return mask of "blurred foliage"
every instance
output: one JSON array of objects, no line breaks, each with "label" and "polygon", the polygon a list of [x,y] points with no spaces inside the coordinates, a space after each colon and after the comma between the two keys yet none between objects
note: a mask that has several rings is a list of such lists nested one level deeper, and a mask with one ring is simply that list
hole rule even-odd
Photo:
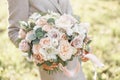
[{"label": "blurred foliage", "polygon": [[[120,0],[71,0],[73,8],[74,13],[80,16],[81,18],[81,22],[89,22],[91,25],[89,34],[90,34],[93,40],[92,45],[92,49],[94,53],[95,54],[102,60],[105,65],[105,67],[97,70],[98,72],[98,76],[97,80],[120,80],[120,37],[120,27],[119,29],[120,23]],[[0,0],[0,43],[0,80],[39,80],[39,73],[36,66],[32,63],[26,61],[21,52],[13,46],[13,45],[10,41],[7,35],[7,28],[8,24],[7,20],[8,16],[7,5],[7,1],[5,0]],[[87,61],[89,62],[83,63],[83,70],[86,76],[87,80],[94,80],[92,79],[93,75],[93,67],[91,63],[92,62]]]}]

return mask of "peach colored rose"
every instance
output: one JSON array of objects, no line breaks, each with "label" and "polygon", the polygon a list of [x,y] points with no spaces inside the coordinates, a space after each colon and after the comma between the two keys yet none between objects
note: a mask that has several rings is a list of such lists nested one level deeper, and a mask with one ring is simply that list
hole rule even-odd
[{"label": "peach colored rose", "polygon": [[58,64],[54,63],[50,66],[49,66],[45,64],[42,65],[45,70],[53,70],[58,67]]},{"label": "peach colored rose", "polygon": [[39,50],[41,48],[40,44],[34,44],[32,48],[33,54],[37,54],[40,53]]},{"label": "peach colored rose", "polygon": [[47,32],[49,31],[54,27],[52,26],[53,25],[47,24],[43,26],[42,29],[43,30]]},{"label": "peach colored rose", "polygon": [[71,58],[72,55],[76,53],[76,52],[75,48],[72,47],[67,40],[63,40],[60,42],[59,51],[60,51],[59,55],[62,60],[65,61]]},{"label": "peach colored rose", "polygon": [[22,29],[20,29],[18,34],[18,38],[25,39],[26,35],[26,32]]},{"label": "peach colored rose", "polygon": [[42,18],[41,17],[38,21],[37,19],[36,25],[41,26],[41,27],[47,24],[48,24],[46,19]]},{"label": "peach colored rose", "polygon": [[50,38],[46,37],[47,38],[42,38],[39,43],[41,46],[42,47],[44,47],[42,48],[46,47],[50,45]]},{"label": "peach colored rose", "polygon": [[65,33],[63,33],[62,35],[61,33],[61,38],[59,39],[67,40],[67,37]]},{"label": "peach colored rose", "polygon": [[45,62],[44,61],[43,56],[39,53],[37,54],[33,54],[33,58],[36,64],[41,63]]},{"label": "peach colored rose", "polygon": [[26,40],[22,40],[19,44],[19,49],[24,52],[26,52],[30,50],[30,47],[27,41]]}]

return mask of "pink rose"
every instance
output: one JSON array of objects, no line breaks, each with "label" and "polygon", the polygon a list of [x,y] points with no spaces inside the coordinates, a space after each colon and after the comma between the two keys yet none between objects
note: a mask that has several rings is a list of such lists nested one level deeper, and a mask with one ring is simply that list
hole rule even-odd
[{"label": "pink rose", "polygon": [[60,37],[61,33],[56,29],[52,29],[48,32],[48,36],[51,38],[60,39]]},{"label": "pink rose", "polygon": [[24,52],[26,52],[30,50],[30,47],[27,41],[26,40],[22,40],[19,44],[19,49]]},{"label": "pink rose", "polygon": [[41,46],[41,47],[45,48],[43,47],[48,47],[50,44],[50,38],[46,37],[48,38],[42,38],[39,43]]},{"label": "pink rose", "polygon": [[85,36],[80,35],[78,36],[71,41],[71,45],[76,48],[82,48],[84,37]]},{"label": "pink rose", "polygon": [[40,26],[44,26],[44,25],[48,24],[46,19],[42,18],[41,17],[38,21],[37,19],[36,25]]},{"label": "pink rose", "polygon": [[43,30],[47,32],[49,31],[54,27],[52,26],[53,25],[47,24],[43,26],[42,29]]},{"label": "pink rose", "polygon": [[18,34],[18,38],[25,39],[26,35],[26,32],[22,29],[20,29]]}]

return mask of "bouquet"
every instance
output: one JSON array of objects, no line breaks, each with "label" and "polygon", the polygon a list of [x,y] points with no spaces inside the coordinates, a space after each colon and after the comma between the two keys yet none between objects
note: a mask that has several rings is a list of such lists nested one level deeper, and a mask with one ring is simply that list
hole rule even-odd
[{"label": "bouquet", "polygon": [[[67,14],[60,15],[56,13],[50,12],[46,13],[48,14],[35,13],[29,17],[28,21],[20,21],[20,27],[19,36],[18,36],[21,40],[19,44],[19,48],[22,52],[27,53],[29,58],[31,58],[33,62],[34,62],[39,66],[43,68],[43,70],[45,70],[49,72],[51,72],[59,70],[59,64],[63,65],[61,66],[66,66],[69,60],[70,62],[74,57],[79,56],[82,61],[86,61],[89,59],[91,59],[92,60],[90,56],[86,55],[90,53],[90,49],[89,45],[91,41],[89,37],[88,36],[88,30],[89,24],[87,23],[82,23],[75,17],[71,15]],[[95,62],[94,59],[93,62]]]}]

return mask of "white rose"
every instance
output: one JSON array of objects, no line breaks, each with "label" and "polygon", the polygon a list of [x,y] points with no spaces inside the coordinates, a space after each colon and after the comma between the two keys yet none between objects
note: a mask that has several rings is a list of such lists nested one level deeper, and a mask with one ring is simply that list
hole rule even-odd
[{"label": "white rose", "polygon": [[66,31],[67,28],[71,28],[73,25],[74,24],[78,21],[73,17],[70,15],[65,14],[63,15],[58,19],[55,21],[55,23],[56,27],[65,29]]},{"label": "white rose", "polygon": [[51,46],[49,47],[47,47],[43,49],[42,47],[39,51],[42,55],[43,55],[45,60],[48,61],[46,60],[56,59],[57,58],[56,55],[58,54],[58,50]]},{"label": "white rose", "polygon": [[64,40],[61,40],[59,48],[60,53],[59,51],[59,57],[64,61],[69,60],[67,59],[71,59],[72,55],[74,55],[76,52],[75,48],[70,45],[68,41]]},{"label": "white rose", "polygon": [[88,33],[89,23],[79,23],[81,24],[77,24],[72,28],[74,32],[76,32],[80,34],[83,33]]}]

